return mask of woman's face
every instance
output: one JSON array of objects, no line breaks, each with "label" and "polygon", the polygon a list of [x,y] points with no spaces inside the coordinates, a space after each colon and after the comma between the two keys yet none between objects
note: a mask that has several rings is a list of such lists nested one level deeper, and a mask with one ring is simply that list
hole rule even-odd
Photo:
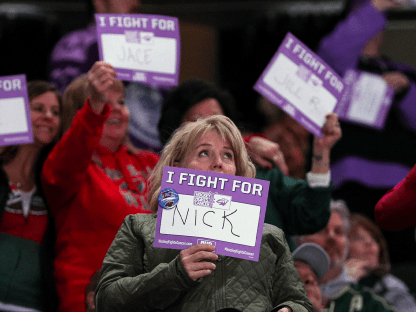
[{"label": "woman's face", "polygon": [[236,168],[234,151],[232,149],[231,145],[228,140],[224,141],[219,133],[213,130],[207,132],[203,135],[197,138],[196,142],[192,149],[184,160],[177,164],[178,167],[207,171],[211,171],[216,172],[234,175],[236,174]]},{"label": "woman's face", "polygon": [[51,91],[48,91],[34,98],[30,102],[30,114],[32,122],[32,129],[35,143],[38,143],[44,145],[50,143],[55,137],[58,134],[60,125],[60,108],[58,99],[55,93]]},{"label": "woman's face", "polygon": [[349,257],[368,261],[368,268],[375,268],[379,266],[379,259],[380,249],[378,244],[368,231],[361,226],[359,226],[352,229],[350,236],[350,240]]},{"label": "woman's face", "polygon": [[191,109],[189,109],[185,115],[182,120],[182,123],[187,122],[192,122],[198,120],[199,118],[203,118],[215,115],[224,115],[223,109],[217,100],[213,98],[209,98],[202,101],[193,106]]},{"label": "woman's face", "polygon": [[112,88],[106,92],[106,96],[111,109],[110,115],[106,121],[103,128],[102,139],[101,137],[100,145],[106,146],[106,141],[116,142],[120,145],[123,141],[128,129],[129,119],[129,112],[125,104],[125,95],[123,90],[121,86]]}]

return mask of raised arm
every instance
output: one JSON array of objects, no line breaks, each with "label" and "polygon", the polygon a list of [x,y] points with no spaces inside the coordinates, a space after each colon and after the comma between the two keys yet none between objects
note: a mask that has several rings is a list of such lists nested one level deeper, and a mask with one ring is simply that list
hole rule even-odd
[{"label": "raised arm", "polygon": [[[387,23],[387,20],[382,12],[388,8],[385,5],[374,6],[374,2],[379,2],[379,0],[373,0],[373,2],[366,4],[359,10],[350,14],[345,20],[341,21],[331,33],[322,39],[317,51],[318,55],[332,67],[336,72],[342,76],[347,69],[352,69],[357,67],[360,55],[368,40],[378,33],[383,30]],[[387,2],[394,2],[391,0],[381,0],[383,4]]]},{"label": "raised arm", "polygon": [[42,172],[42,182],[45,194],[50,202],[52,210],[58,208],[63,201],[70,201],[77,193],[87,175],[87,170],[92,158],[94,152],[98,146],[101,137],[103,126],[110,113],[110,108],[105,105],[105,92],[111,84],[114,77],[114,72],[111,66],[102,62],[97,62],[88,73],[88,87],[90,99],[86,101],[83,108],[78,112],[73,121],[70,128],[64,136],[53,149],[45,162]]}]

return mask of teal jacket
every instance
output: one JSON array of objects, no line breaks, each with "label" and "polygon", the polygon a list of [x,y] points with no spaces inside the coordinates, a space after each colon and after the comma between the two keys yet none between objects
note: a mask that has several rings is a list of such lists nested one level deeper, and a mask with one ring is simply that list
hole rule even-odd
[{"label": "teal jacket", "polygon": [[153,247],[154,236],[156,224],[156,215],[138,214],[127,216],[106,255],[102,267],[95,297],[97,312],[121,311],[126,312],[132,311],[199,312],[212,312],[229,306],[247,312],[267,312],[276,311],[284,306],[290,306],[294,312],[313,311],[312,305],[308,299],[302,282],[295,268],[292,256],[281,230],[267,223],[263,229],[262,242],[258,262],[223,256],[216,261],[216,269],[209,275],[194,282],[188,275],[179,257],[180,250]]},{"label": "teal jacket", "polygon": [[285,176],[278,168],[268,169],[257,168],[256,178],[259,179],[270,181],[270,187],[266,213],[265,222],[274,225],[283,230],[286,236],[287,241],[292,251],[296,249],[296,245],[290,236],[295,235],[304,235],[316,233],[323,229],[327,224],[330,217],[330,202],[333,185],[331,181],[331,187],[323,187],[311,188],[308,184],[306,180],[292,178]]}]

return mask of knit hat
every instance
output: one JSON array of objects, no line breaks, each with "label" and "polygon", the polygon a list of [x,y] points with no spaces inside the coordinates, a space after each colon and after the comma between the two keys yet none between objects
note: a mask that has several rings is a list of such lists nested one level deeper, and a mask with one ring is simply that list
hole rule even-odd
[{"label": "knit hat", "polygon": [[316,244],[312,243],[304,243],[297,248],[293,253],[293,257],[294,261],[298,260],[306,263],[310,265],[310,266],[320,280],[325,275],[330,265],[330,261],[329,257],[323,248]]}]

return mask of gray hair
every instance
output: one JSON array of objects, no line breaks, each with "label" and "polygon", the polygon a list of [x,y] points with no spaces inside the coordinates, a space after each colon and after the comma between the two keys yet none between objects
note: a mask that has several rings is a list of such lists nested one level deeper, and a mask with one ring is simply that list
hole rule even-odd
[{"label": "gray hair", "polygon": [[343,222],[345,233],[348,233],[350,228],[350,213],[347,205],[345,201],[343,200],[332,200],[331,198],[330,205],[330,209],[331,213],[335,212],[338,213],[341,218]]}]

